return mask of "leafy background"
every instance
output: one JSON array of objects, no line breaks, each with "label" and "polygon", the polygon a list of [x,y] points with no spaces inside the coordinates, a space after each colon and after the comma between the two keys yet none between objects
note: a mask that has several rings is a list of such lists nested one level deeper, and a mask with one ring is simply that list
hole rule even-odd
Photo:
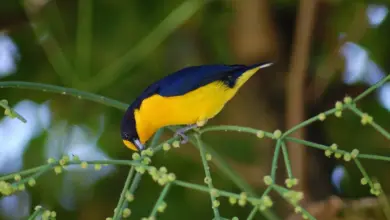
[{"label": "leafy background", "polygon": [[[241,63],[248,64],[266,60],[276,61],[276,65],[255,75],[240,92],[210,124],[228,124],[252,127],[269,131],[287,129],[288,112],[286,103],[294,94],[288,91],[290,66],[304,57],[291,56],[294,50],[296,17],[299,12],[304,16],[310,9],[299,10],[307,1],[278,0],[213,1],[177,0],[161,1],[45,0],[1,1],[0,4],[0,75],[2,81],[17,80],[53,84],[92,92],[129,103],[150,83],[185,66],[212,63]],[[389,25],[387,1],[329,1],[316,1],[306,75],[302,86],[305,91],[303,98],[304,118],[308,118],[334,106],[335,101],[347,95],[357,95],[386,75],[389,70],[388,39]],[[28,120],[27,124],[4,117],[0,122],[0,173],[5,174],[45,163],[48,157],[60,158],[63,154],[76,154],[82,159],[130,159],[132,153],[124,147],[120,140],[119,125],[123,112],[87,101],[65,96],[34,91],[1,88],[0,98],[6,98],[12,106]],[[0,198],[1,219],[22,219],[30,215],[34,205],[43,204],[57,212],[58,219],[102,219],[112,215],[128,171],[126,168],[107,166],[100,171],[73,169],[57,176],[52,172],[41,177],[35,187],[10,197]],[[299,174],[307,204],[319,212],[335,209],[347,217],[356,215],[355,205],[376,219],[382,219],[388,207],[386,198],[369,200],[368,209],[365,200],[370,196],[368,188],[360,185],[361,176],[355,165],[324,156],[322,151],[307,149],[303,151],[289,150],[292,157],[304,153],[303,165],[295,168]],[[204,141],[214,148],[259,194],[265,189],[263,179],[270,167],[273,145],[271,141],[258,139],[242,133],[215,133],[206,135]],[[345,113],[341,119],[330,117],[323,122],[318,122],[305,128],[305,139],[328,145],[335,143],[347,151],[357,148],[362,152],[389,156],[388,141],[370,127],[362,126],[358,117]],[[179,216],[194,219],[208,219],[212,214],[208,195],[174,186],[166,200],[168,206],[160,219],[175,219]],[[163,165],[181,179],[196,183],[203,183],[204,173],[198,152],[189,145],[153,157],[154,165]],[[360,108],[370,113],[385,129],[389,131],[390,85],[387,83],[359,104]],[[133,220],[148,215],[162,188],[148,178],[144,178],[131,205]],[[388,189],[388,162],[362,162],[369,174],[381,181],[385,194]],[[234,192],[241,192],[234,184],[212,167],[215,186]],[[220,207],[225,216],[246,217],[251,208],[231,207],[226,200]],[[276,197],[274,212],[285,219],[293,210]],[[329,199],[332,195],[349,205],[341,208]],[[283,183],[285,176],[281,170],[278,181]],[[317,208],[314,204],[324,204],[327,208]],[[164,132],[164,139],[170,137],[172,133]],[[367,219],[361,213],[358,218]]]}]

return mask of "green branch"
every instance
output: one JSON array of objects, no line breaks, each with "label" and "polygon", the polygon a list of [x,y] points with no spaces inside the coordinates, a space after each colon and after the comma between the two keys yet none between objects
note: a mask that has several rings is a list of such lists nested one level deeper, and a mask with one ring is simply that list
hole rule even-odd
[{"label": "green branch", "polygon": [[292,179],[293,177],[291,165],[288,154],[288,151],[286,146],[284,142],[282,142],[282,151],[284,158],[286,168],[288,176],[288,178]]},{"label": "green branch", "polygon": [[8,105],[8,101],[6,100],[0,100],[0,107],[4,108],[5,110],[4,114],[10,117],[11,118],[16,118],[23,122],[24,123],[28,122],[27,121],[24,117],[15,111]]},{"label": "green branch", "polygon": [[381,86],[386,82],[390,80],[390,75],[388,75],[378,82],[366,90],[355,98],[353,100],[354,104],[355,103],[367,96]]},{"label": "green branch", "polygon": [[127,177],[123,188],[116,208],[114,211],[114,215],[113,220],[120,220],[121,218],[122,213],[123,209],[122,208],[125,201],[125,197],[127,192],[129,189],[130,184],[132,177],[134,173],[135,168],[132,166],[130,169]]},{"label": "green branch", "polygon": [[17,81],[2,81],[0,84],[0,88],[13,88],[22,89],[37,90],[42,92],[46,92],[55,93],[63,95],[72,96],[76,98],[90,101],[102,104],[106,106],[113,107],[120,110],[125,111],[129,105],[119,101],[109,98],[91,93],[82,91],[76,89],[63,87],[47,84],[27,82]]},{"label": "green branch", "polygon": [[[387,139],[390,140],[390,133],[384,129],[384,128],[379,125],[368,115],[364,113],[360,110],[354,106],[351,105],[347,107],[357,115],[362,118],[362,122],[364,123],[368,123],[370,125]],[[367,122],[363,121],[366,119]]]},{"label": "green branch", "polygon": [[152,210],[150,216],[149,214],[149,218],[155,217],[159,208],[162,205],[165,198],[166,197],[171,186],[171,183],[169,183],[165,185],[158,199],[155,204],[155,205]]},{"label": "green branch", "polygon": [[201,158],[205,173],[205,182],[208,186],[210,190],[210,195],[212,207],[214,213],[214,217],[218,220],[220,218],[219,209],[218,211],[219,202],[216,198],[211,192],[212,189],[214,189],[211,176],[210,169],[205,155],[206,155],[202,142],[199,135],[195,135],[195,137],[197,141],[197,146],[200,152]]},{"label": "green branch", "polygon": [[280,140],[282,139],[278,139],[276,143],[276,144],[273,157],[271,168],[271,177],[273,182],[275,182],[276,178],[276,172],[278,165],[277,166],[279,155],[280,150],[282,141]]}]

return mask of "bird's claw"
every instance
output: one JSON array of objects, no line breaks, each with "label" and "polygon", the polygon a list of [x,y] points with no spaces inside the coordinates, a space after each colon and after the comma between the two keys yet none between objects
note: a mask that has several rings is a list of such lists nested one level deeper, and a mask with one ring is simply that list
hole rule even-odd
[{"label": "bird's claw", "polygon": [[186,136],[183,132],[176,132],[174,136],[176,137],[180,137],[181,139],[180,143],[183,144],[189,143],[188,142],[189,138],[188,138],[187,134]]}]

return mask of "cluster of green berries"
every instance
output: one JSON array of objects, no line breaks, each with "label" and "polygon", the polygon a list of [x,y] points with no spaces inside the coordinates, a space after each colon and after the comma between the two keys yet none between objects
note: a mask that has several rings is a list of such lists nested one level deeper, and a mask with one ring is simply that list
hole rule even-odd
[{"label": "cluster of green berries", "polygon": [[[130,218],[131,212],[132,214],[131,209],[127,208],[123,208],[125,209],[121,210],[121,214],[123,218],[128,218],[129,216]],[[106,220],[113,220],[111,219],[113,218],[110,217],[106,218]],[[117,212],[117,208],[115,208],[114,211],[115,214]]]},{"label": "cluster of green berries", "polygon": [[285,198],[293,204],[296,204],[304,198],[304,194],[302,192],[291,190],[289,190],[283,193],[283,197]]},{"label": "cluster of green berries", "polygon": [[172,145],[171,147],[171,144],[167,143],[164,143],[163,145],[163,149],[164,151],[168,151],[173,147],[174,148],[179,148],[180,146],[180,141],[176,140],[172,142]]},{"label": "cluster of green berries", "polygon": [[[55,220],[57,215],[55,211],[46,210],[45,209],[41,215],[41,219],[44,220]],[[43,209],[42,206],[36,206],[34,210],[37,212],[37,211],[41,211]]]},{"label": "cluster of green berries", "polygon": [[273,203],[273,202],[269,196],[268,195],[264,195],[266,196],[263,196],[260,200],[252,202],[252,205],[256,206],[261,211],[263,211],[267,209],[272,207]]},{"label": "cluster of green berries", "polygon": [[[339,118],[342,117],[342,112],[344,108],[344,106],[343,102],[339,101],[338,100],[335,104],[335,108],[334,109],[336,110],[334,114],[335,116]],[[352,98],[348,96],[343,99],[344,103],[348,105],[352,104]],[[318,120],[323,121],[326,119],[326,114],[324,113],[320,113],[318,116]]]},{"label": "cluster of green berries", "polygon": [[328,158],[329,157],[334,153],[335,158],[340,159],[343,155],[343,159],[347,162],[348,162],[352,159],[354,159],[358,156],[359,152],[359,150],[357,149],[353,149],[350,153],[348,152],[344,153],[338,150],[338,146],[335,143],[330,146],[330,149],[325,150],[325,154]]},{"label": "cluster of green berries", "polygon": [[363,125],[370,124],[373,122],[373,117],[367,114],[368,113],[363,113],[361,117],[361,122]]},{"label": "cluster of green berries", "polygon": [[0,100],[0,102],[5,109],[4,114],[5,115],[11,118],[15,118],[17,117],[17,113],[11,108],[8,105],[8,101],[4,99],[2,100]]},{"label": "cluster of green berries", "polygon": [[[53,158],[50,158],[47,160],[48,164],[56,164],[58,165],[54,166],[54,172],[57,174],[61,174],[64,168],[70,164],[70,162],[72,162],[79,163],[81,168],[83,169],[87,169],[89,165],[86,161],[80,161],[80,159],[77,155],[73,155],[72,158],[72,160],[69,156],[65,155],[59,160],[58,161]],[[101,170],[102,166],[106,166],[109,164],[94,164],[94,169],[97,171]]]},{"label": "cluster of green berries", "polygon": [[287,178],[285,181],[285,186],[286,184],[287,188],[292,188],[292,187],[297,185],[298,183],[298,179],[296,178]]},{"label": "cluster of green berries", "polygon": [[138,172],[144,174],[146,170],[145,166],[150,164],[152,162],[151,158],[154,154],[154,151],[151,149],[149,148],[141,152],[141,156],[139,153],[133,153],[132,158],[132,159],[136,161],[140,161],[142,165],[140,166],[136,166],[135,169]]},{"label": "cluster of green berries", "polygon": [[305,214],[303,213],[302,212],[303,208],[302,210],[302,207],[298,206],[296,206],[294,210],[296,212],[294,213],[300,214],[298,213],[302,213],[302,219],[303,218],[304,219],[309,219],[309,217]]},{"label": "cluster of green berries", "polygon": [[229,197],[229,203],[232,205],[234,205],[238,203],[239,206],[244,207],[247,203],[248,198],[246,193],[245,192],[241,192],[243,193],[240,193],[239,198],[233,197],[234,196]]},{"label": "cluster of green berries", "polygon": [[[121,214],[123,218],[127,218],[130,217],[131,213],[132,213],[131,210],[132,209],[126,208],[122,210],[121,209],[122,213]],[[134,200],[134,196],[130,191],[126,191],[125,196],[126,201],[130,203],[131,202]],[[106,220],[112,220],[112,217],[107,217]],[[115,208],[114,211],[115,214],[117,212],[117,208]]]},{"label": "cluster of green berries", "polygon": [[36,180],[33,178],[29,178],[22,180],[22,178],[19,174],[15,174],[14,177],[14,182],[12,183],[10,183],[6,181],[0,181],[0,194],[6,196],[8,196],[16,192],[25,190],[25,186],[26,182],[30,187],[32,187],[36,185]]},{"label": "cluster of green berries", "polygon": [[380,183],[376,182],[371,184],[369,179],[365,177],[364,176],[361,180],[361,184],[364,185],[368,185],[366,184],[370,183],[370,188],[371,186],[370,192],[372,195],[379,196],[382,190]]},{"label": "cluster of green berries", "polygon": [[149,175],[153,178],[152,179],[160,185],[162,186],[168,183],[172,182],[176,180],[176,177],[174,173],[168,173],[167,168],[163,166],[158,169],[155,167],[149,167],[148,170]]}]

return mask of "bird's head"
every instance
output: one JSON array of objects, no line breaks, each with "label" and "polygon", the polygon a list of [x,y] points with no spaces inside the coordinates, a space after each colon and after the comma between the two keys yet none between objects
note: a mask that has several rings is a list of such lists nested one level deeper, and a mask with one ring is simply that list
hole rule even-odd
[{"label": "bird's head", "polygon": [[122,120],[121,129],[121,135],[123,142],[127,148],[128,148],[134,151],[141,151],[145,149],[144,144],[140,141],[136,126],[135,120],[133,114],[129,114],[131,110],[128,110]]}]

